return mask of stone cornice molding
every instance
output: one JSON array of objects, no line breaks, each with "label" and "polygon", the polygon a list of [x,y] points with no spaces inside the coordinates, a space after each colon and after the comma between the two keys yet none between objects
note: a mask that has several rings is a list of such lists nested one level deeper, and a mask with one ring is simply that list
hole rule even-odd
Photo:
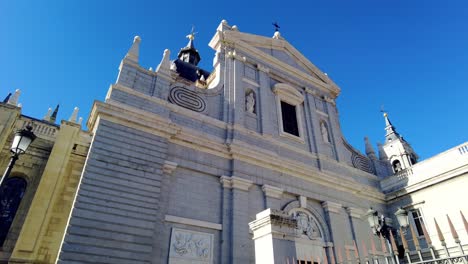
[{"label": "stone cornice molding", "polygon": [[341,204],[333,202],[327,201],[323,202],[322,203],[322,207],[328,212],[341,213],[341,209],[344,207]]},{"label": "stone cornice molding", "polygon": [[282,188],[280,188],[265,184],[265,185],[262,186],[262,190],[265,194],[265,196],[273,198],[281,199],[284,191]]},{"label": "stone cornice molding", "polygon": [[304,97],[298,90],[291,86],[287,84],[283,83],[278,83],[273,86],[272,91],[283,100],[284,100],[294,105],[298,105],[302,103],[304,101]]},{"label": "stone cornice molding", "polygon": [[233,176],[231,177],[232,187],[233,189],[237,189],[245,191],[248,191],[249,189],[253,184],[253,182],[249,180],[235,176]]},{"label": "stone cornice molding", "polygon": [[257,69],[261,72],[268,74],[270,71],[271,70],[267,67],[263,65],[259,64],[257,64]]},{"label": "stone cornice molding", "polygon": [[347,212],[351,217],[361,219],[361,217],[365,214],[365,210],[361,208],[349,207],[347,207],[346,210]]},{"label": "stone cornice molding", "polygon": [[220,178],[220,182],[223,188],[231,189],[232,187],[232,181],[231,177],[227,176],[221,176]]},{"label": "stone cornice molding", "polygon": [[168,161],[166,160],[163,165],[163,172],[168,175],[171,175],[176,168],[177,168],[178,164],[174,162]]},{"label": "stone cornice molding", "polygon": [[220,224],[204,221],[194,219],[186,218],[170,215],[165,215],[165,221],[168,222],[177,223],[181,224],[188,225],[205,228],[217,230],[222,230],[222,225]]}]

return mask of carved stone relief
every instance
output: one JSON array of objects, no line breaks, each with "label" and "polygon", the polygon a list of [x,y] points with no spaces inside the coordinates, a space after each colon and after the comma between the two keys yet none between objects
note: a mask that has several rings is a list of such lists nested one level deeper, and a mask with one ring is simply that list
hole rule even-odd
[{"label": "carved stone relief", "polygon": [[321,236],[319,228],[317,224],[313,218],[311,216],[304,212],[300,211],[297,211],[292,214],[293,219],[295,219],[297,224],[296,228],[299,235],[303,235],[308,237],[308,238],[312,240],[313,239],[321,238]]},{"label": "carved stone relief", "polygon": [[205,264],[209,264],[213,263],[213,234],[199,232],[188,230],[173,228],[172,230],[170,246],[169,261],[170,264],[186,264],[190,263]]},{"label": "carved stone relief", "polygon": [[175,87],[170,90],[169,98],[168,98],[170,102],[183,107],[197,112],[201,112],[205,111],[206,107],[206,103],[204,99],[195,92],[192,91],[182,87]]}]

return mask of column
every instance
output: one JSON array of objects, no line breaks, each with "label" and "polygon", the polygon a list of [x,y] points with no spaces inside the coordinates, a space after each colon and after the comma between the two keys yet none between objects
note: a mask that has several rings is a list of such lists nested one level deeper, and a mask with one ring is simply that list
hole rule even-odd
[{"label": "column", "polygon": [[263,184],[262,189],[264,193],[265,205],[265,209],[271,208],[272,209],[278,209],[279,211],[281,204],[281,200],[283,192],[283,189],[269,185],[264,185]]}]

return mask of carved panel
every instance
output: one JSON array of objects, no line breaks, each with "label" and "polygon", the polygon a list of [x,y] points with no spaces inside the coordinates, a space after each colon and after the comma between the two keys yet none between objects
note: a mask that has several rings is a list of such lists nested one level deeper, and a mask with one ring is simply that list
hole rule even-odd
[{"label": "carved panel", "polygon": [[170,102],[188,109],[198,112],[203,112],[206,108],[206,103],[202,97],[197,94],[197,93],[182,87],[175,87],[170,90],[169,99]]},{"label": "carved panel", "polygon": [[173,227],[171,236],[169,258],[169,264],[186,264],[190,263],[203,264],[209,264],[213,263],[213,234],[198,232],[189,230],[174,228]]}]

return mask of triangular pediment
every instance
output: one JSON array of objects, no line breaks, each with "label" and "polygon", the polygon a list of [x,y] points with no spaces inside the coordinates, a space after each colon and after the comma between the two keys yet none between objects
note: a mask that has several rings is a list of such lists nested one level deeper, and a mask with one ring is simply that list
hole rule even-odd
[{"label": "triangular pediment", "polygon": [[276,38],[272,38],[245,33],[233,30],[224,31],[223,37],[226,42],[236,43],[234,47],[242,49],[250,55],[261,58],[274,65],[278,65],[283,69],[295,72],[299,71],[309,79],[313,79],[313,83],[321,87],[326,87],[333,95],[338,95],[340,91],[339,87],[325,74],[320,70],[296,49],[287,41],[281,37]]}]

